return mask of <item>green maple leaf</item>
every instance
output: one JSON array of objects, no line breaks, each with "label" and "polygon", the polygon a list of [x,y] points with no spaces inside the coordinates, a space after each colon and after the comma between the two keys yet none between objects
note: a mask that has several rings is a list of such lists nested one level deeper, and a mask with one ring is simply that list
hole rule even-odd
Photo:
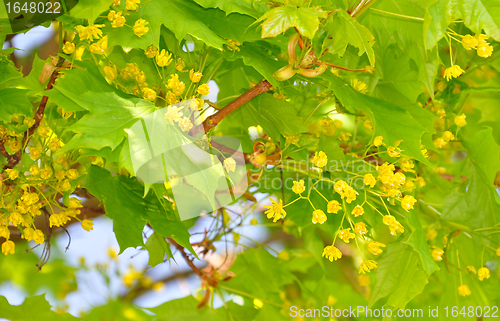
[{"label": "green maple leaf", "polygon": [[286,32],[289,28],[296,27],[300,34],[308,38],[312,39],[320,24],[319,18],[325,18],[328,14],[319,8],[311,8],[287,6],[281,6],[273,9],[267,12],[255,22],[265,21],[262,24],[262,38],[271,37],[275,37],[280,34]]}]

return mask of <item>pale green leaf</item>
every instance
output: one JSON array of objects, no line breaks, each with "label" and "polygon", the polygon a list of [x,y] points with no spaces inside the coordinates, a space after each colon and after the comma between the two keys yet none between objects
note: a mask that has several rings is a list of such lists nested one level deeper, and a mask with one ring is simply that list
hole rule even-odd
[{"label": "pale green leaf", "polygon": [[374,42],[374,38],[369,29],[350,16],[345,10],[338,10],[332,18],[328,21],[327,27],[329,34],[334,39],[330,40],[327,40],[330,44],[326,46],[330,53],[343,56],[347,48],[348,44],[352,45],[359,49],[358,55],[361,56],[366,53],[371,65],[375,67],[375,54],[373,48]]},{"label": "pale green leaf", "polygon": [[274,37],[285,32],[290,28],[294,27],[305,37],[312,39],[319,27],[320,22],[318,18],[325,18],[328,14],[319,8],[296,7],[292,6],[280,6],[272,9],[268,11],[255,22],[265,21],[262,24],[262,38],[270,37]]},{"label": "pale green leaf", "polygon": [[429,275],[430,275],[440,268],[437,265],[431,254],[430,247],[426,240],[426,235],[419,220],[417,212],[413,209],[406,217],[406,221],[411,229],[411,233],[408,239],[405,243],[409,244],[418,254],[420,258],[424,271]]},{"label": "pale green leaf", "polygon": [[145,225],[149,223],[154,230],[162,236],[172,238],[178,243],[188,249],[194,254],[189,241],[190,234],[180,221],[171,221],[156,197],[150,194],[145,198],[142,197],[143,187],[136,179],[122,176],[112,176],[110,172],[102,168],[92,165],[88,171],[87,178],[86,188],[103,203],[106,211],[106,216],[110,217],[113,221],[113,227],[120,249],[120,253],[128,247],[144,246],[142,233]]},{"label": "pale green leaf", "polygon": [[21,89],[13,88],[8,88],[0,90],[0,121],[10,122],[12,115],[16,114],[31,117],[32,115],[31,108],[32,110],[33,106],[26,96],[29,91]]},{"label": "pale green leaf", "polygon": [[206,8],[218,8],[224,11],[228,15],[235,12],[248,15],[253,17],[258,18],[267,11],[267,7],[263,3],[259,3],[255,0],[234,0],[230,1],[208,0],[195,0],[195,2],[202,6]]},{"label": "pale green leaf", "polygon": [[26,298],[24,302],[20,305],[14,306],[10,305],[5,297],[0,296],[0,318],[4,318],[17,321],[30,321],[34,320],[41,321],[55,321],[78,320],[77,318],[67,313],[59,314],[51,310],[51,305],[46,301],[44,293],[40,295]]},{"label": "pale green leaf", "polygon": [[492,128],[488,128],[478,132],[469,140],[464,140],[463,144],[468,150],[468,154],[469,158],[476,168],[479,169],[484,180],[489,187],[495,187],[494,182],[497,172],[500,171],[500,147],[493,138],[492,132]]},{"label": "pale green leaf", "polygon": [[178,40],[182,40],[186,35],[190,35],[204,42],[209,46],[221,49],[223,45],[226,41],[209,28],[205,20],[209,21],[215,15],[225,19],[225,13],[217,9],[205,9],[200,6],[191,0],[154,0],[143,3],[137,12],[127,16],[127,24],[133,26],[136,21],[141,18],[148,22],[149,31],[141,37],[134,34],[132,28],[125,27],[121,28],[112,28],[109,22],[105,22],[106,26],[102,29],[109,37],[109,47],[117,45],[121,46],[127,51],[133,48],[137,48],[146,49],[150,44],[159,45],[160,31],[162,25],[174,33]]},{"label": "pale green leaf", "polygon": [[70,15],[75,18],[83,19],[87,19],[89,24],[93,24],[94,22],[99,16],[102,12],[106,11],[113,2],[113,0],[79,0],[77,5],[70,11]]},{"label": "pale green leaf", "polygon": [[377,280],[374,286],[369,306],[373,306],[378,300],[388,296],[385,306],[397,309],[404,308],[408,302],[412,300],[417,295],[421,293],[428,281],[428,276],[421,267],[418,254],[408,245],[400,243],[392,243],[387,246],[387,251],[381,258],[378,263],[377,274]]},{"label": "pale green leaf", "polygon": [[152,267],[164,262],[166,255],[168,260],[173,257],[170,247],[170,245],[166,242],[165,238],[161,236],[155,232],[150,236],[148,238],[145,244],[146,249],[148,250],[149,256],[148,264]]},{"label": "pale green leaf", "polygon": [[210,308],[201,309],[197,309],[196,306],[199,303],[191,296],[166,302],[156,307],[148,309],[158,315],[157,320],[160,321],[164,320],[167,321],[180,321],[191,320],[222,321],[229,320],[228,314],[223,307],[215,310]]}]

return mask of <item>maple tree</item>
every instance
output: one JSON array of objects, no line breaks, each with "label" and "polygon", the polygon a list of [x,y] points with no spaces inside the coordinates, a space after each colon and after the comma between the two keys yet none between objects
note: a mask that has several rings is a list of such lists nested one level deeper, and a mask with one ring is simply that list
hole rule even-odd
[{"label": "maple tree", "polygon": [[[0,10],[1,42],[38,24],[57,27],[59,51],[44,61],[35,55],[30,73],[24,76],[14,63],[14,48],[0,49],[0,152],[1,174],[0,231],[0,282],[12,282],[24,290],[28,298],[17,307],[0,296],[0,317],[16,320],[76,320],[64,310],[65,298],[79,287],[78,271],[97,270],[111,290],[111,278],[120,279],[122,289],[101,305],[82,313],[83,320],[183,320],[196,317],[212,320],[278,320],[287,318],[293,306],[308,310],[328,306],[340,309],[357,306],[390,309],[441,307],[492,307],[500,304],[500,212],[499,81],[500,8],[495,0],[227,0],[84,0],[64,2],[63,12],[56,16],[27,13],[15,19]],[[175,131],[164,130],[169,140],[193,142],[187,136],[207,132],[196,144],[201,149],[213,148],[222,166],[187,179],[188,170],[205,166],[198,157],[169,159],[177,172],[164,183],[142,182],[133,163],[136,134],[130,127],[160,110]],[[119,255],[110,248],[107,264],[73,266],[60,254],[50,257],[54,234],[68,232],[67,227],[76,223],[92,234],[94,218],[104,215],[111,219],[120,254],[129,247],[149,254],[148,268],[123,272],[113,268]],[[236,153],[244,160],[247,189],[237,201],[208,213],[199,211],[182,221],[173,188],[185,184],[193,187],[193,198],[211,199],[217,192],[213,183],[227,172],[237,172]],[[160,290],[165,283],[192,275],[199,282],[195,295],[169,301],[150,309],[133,304],[138,297]],[[190,269],[169,277],[153,279],[150,268],[176,265],[180,259]],[[239,139],[242,153],[217,142],[221,135]],[[252,227],[271,235],[268,241],[253,240]],[[41,292],[56,296],[57,312],[49,305]],[[26,249],[38,245],[42,249],[40,257]],[[193,232],[198,224],[207,224],[202,233]],[[458,314],[464,321],[472,315]]]}]

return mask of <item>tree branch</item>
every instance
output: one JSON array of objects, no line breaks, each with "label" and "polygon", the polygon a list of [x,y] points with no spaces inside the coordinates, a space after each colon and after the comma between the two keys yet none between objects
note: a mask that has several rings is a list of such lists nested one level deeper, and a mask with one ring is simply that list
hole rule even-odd
[{"label": "tree branch", "polygon": [[[35,122],[24,135],[21,149],[13,155],[8,155],[3,144],[1,145],[0,150],[4,156],[7,154],[8,163],[4,167],[12,169],[18,164],[21,159],[22,153],[26,147],[31,137],[39,126],[44,114],[45,109],[48,101],[48,96],[43,96],[36,113],[34,118]],[[52,89],[59,72],[58,72],[57,68],[61,67],[64,61],[64,58],[60,57],[56,66],[56,68],[52,74],[48,83],[45,90],[47,91]]]},{"label": "tree branch", "polygon": [[259,95],[271,89],[272,85],[266,80],[262,80],[262,81],[252,88],[237,98],[220,110],[215,114],[207,118],[203,123],[204,128],[206,133],[217,125],[217,124],[234,111],[243,105],[247,102]]}]

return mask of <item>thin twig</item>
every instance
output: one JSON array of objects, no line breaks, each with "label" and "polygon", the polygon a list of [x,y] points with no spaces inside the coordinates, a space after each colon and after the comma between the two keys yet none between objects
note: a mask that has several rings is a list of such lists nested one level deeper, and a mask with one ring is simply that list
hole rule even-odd
[{"label": "thin twig", "polygon": [[[35,122],[24,135],[21,149],[13,155],[7,155],[8,163],[4,167],[12,169],[18,164],[21,159],[22,153],[26,147],[31,137],[39,126],[44,114],[45,109],[48,101],[49,96],[43,96],[40,103],[37,111],[34,118]],[[59,72],[58,72],[57,68],[61,67],[64,61],[64,57],[60,57],[56,66],[56,68],[52,74],[48,83],[45,90],[47,91],[52,89]],[[4,153],[5,148],[3,143],[0,149],[4,157],[6,152]]]},{"label": "thin twig", "polygon": [[220,110],[215,114],[209,117],[203,122],[203,126],[206,132],[218,125],[217,124],[234,111],[252,99],[261,94],[271,89],[272,85],[266,80],[262,80],[262,81],[252,88],[237,98]]}]

